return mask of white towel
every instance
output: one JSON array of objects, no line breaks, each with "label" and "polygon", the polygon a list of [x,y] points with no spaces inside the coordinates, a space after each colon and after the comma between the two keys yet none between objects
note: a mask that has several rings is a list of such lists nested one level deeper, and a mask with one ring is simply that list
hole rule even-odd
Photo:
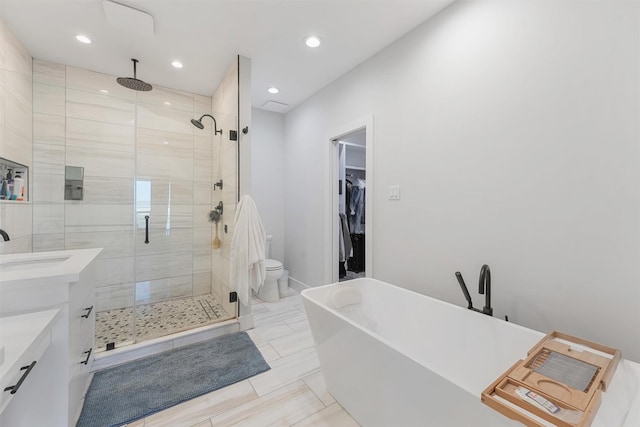
[{"label": "white towel", "polygon": [[235,289],[241,302],[246,305],[250,297],[250,288],[257,292],[266,277],[265,260],[266,234],[258,210],[251,196],[245,195],[240,199],[235,216],[233,237],[231,242],[230,255],[230,283],[231,289]]}]

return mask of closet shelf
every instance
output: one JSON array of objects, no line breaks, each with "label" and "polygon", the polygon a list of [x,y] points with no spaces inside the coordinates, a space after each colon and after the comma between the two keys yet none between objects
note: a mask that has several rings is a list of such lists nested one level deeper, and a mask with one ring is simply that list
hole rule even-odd
[{"label": "closet shelf", "polygon": [[365,167],[351,166],[345,165],[345,169],[358,170],[360,170],[365,171],[366,169]]}]

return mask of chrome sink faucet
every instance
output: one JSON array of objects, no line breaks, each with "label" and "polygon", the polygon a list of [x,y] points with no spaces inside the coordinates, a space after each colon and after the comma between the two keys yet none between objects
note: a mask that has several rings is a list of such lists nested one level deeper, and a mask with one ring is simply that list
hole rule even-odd
[{"label": "chrome sink faucet", "polygon": [[457,280],[468,303],[468,309],[491,316],[493,315],[493,310],[491,306],[491,275],[489,266],[485,264],[481,269],[479,283],[479,293],[485,295],[485,304],[482,310],[474,308],[471,297],[460,271],[455,273]]},{"label": "chrome sink faucet", "polygon": [[10,241],[9,235],[4,231],[5,230],[0,229],[0,234],[2,237],[4,241]]}]

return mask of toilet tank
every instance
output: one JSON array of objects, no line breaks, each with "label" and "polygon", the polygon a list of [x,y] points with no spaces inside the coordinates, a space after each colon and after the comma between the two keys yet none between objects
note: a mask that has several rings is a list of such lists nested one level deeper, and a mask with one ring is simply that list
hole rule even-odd
[{"label": "toilet tank", "polygon": [[271,242],[273,238],[273,235],[268,235],[266,236],[266,240],[265,253],[266,259],[271,259]]}]

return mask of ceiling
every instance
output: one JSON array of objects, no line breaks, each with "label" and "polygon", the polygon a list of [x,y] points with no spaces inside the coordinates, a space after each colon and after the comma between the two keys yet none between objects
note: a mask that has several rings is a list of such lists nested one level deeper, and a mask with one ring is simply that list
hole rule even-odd
[{"label": "ceiling", "polygon": [[[2,18],[34,58],[60,63],[113,75],[128,77],[132,75],[131,58],[138,58],[138,78],[153,84],[211,96],[237,54],[252,58],[252,105],[256,107],[285,112],[420,24],[454,0],[116,0],[121,4],[146,12],[153,17],[153,34],[142,34],[142,26],[129,25],[125,28],[120,28],[107,21],[102,0],[0,0]],[[318,35],[324,41],[320,47],[313,49],[304,46],[304,37],[311,34]],[[93,42],[85,46],[74,39],[77,34],[86,34]],[[185,65],[182,69],[172,68],[171,61],[178,59]],[[287,104],[283,106],[262,107],[269,101]],[[266,91],[271,86],[279,87],[280,92],[274,95]]]}]

